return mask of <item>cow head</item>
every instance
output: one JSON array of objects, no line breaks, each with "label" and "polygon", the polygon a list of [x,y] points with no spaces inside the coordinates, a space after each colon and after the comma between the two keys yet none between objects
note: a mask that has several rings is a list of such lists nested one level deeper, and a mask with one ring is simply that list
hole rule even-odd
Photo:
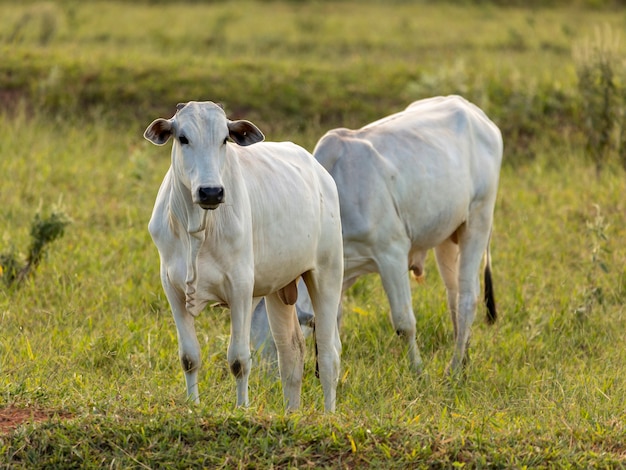
[{"label": "cow head", "polygon": [[230,121],[220,106],[211,102],[190,102],[178,105],[176,114],[170,119],[157,119],[150,124],[144,133],[144,137],[156,145],[163,145],[173,136],[174,142],[172,149],[172,166],[177,177],[190,192],[192,201],[205,210],[215,210],[226,198],[226,191],[223,184],[222,175],[225,163],[229,157],[231,141],[243,147],[264,140],[264,135],[253,123],[244,120]]}]

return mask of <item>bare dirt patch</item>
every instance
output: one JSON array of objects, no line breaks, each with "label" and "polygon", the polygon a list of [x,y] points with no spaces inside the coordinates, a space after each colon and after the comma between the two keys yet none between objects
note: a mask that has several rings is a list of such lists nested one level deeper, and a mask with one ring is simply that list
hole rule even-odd
[{"label": "bare dirt patch", "polygon": [[70,416],[66,413],[57,410],[36,408],[22,408],[11,406],[0,408],[0,434],[7,434],[19,426],[26,423],[28,424],[38,422],[47,421],[57,417],[66,418]]}]

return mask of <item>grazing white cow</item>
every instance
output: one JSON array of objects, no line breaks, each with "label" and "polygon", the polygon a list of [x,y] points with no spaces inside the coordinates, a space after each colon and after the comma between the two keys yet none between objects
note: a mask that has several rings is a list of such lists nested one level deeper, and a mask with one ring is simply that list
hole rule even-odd
[{"label": "grazing white cow", "polygon": [[420,373],[423,366],[416,342],[416,323],[412,307],[408,269],[420,277],[427,251],[434,248],[439,270],[447,290],[448,302],[454,328],[455,350],[447,372],[456,374],[467,359],[467,348],[480,290],[479,274],[481,259],[485,255],[485,297],[489,322],[494,323],[496,315],[491,278],[489,247],[503,148],[501,133],[494,123],[477,107],[459,96],[447,96],[416,101],[404,110],[356,130],[342,128],[329,131],[318,143],[312,154],[333,175],[339,191],[344,247],[344,291],[362,274],[378,272],[390,304],[392,322],[397,333],[407,340],[411,366]]},{"label": "grazing white cow", "polygon": [[341,295],[343,264],[341,230],[337,190],[332,178],[306,150],[292,143],[260,143],[265,137],[253,123],[244,120],[230,121],[220,106],[210,102],[191,102],[177,106],[178,112],[170,119],[156,119],[146,129],[144,137],[159,146],[173,137],[171,164],[158,193],[148,228],[160,254],[162,284],[171,307],[178,334],[180,360],[184,371],[189,399],[199,403],[198,374],[201,358],[193,320],[210,301],[230,306],[231,322],[228,362],[237,384],[237,405],[248,406],[248,379],[251,367],[250,334],[252,310],[265,296],[271,330],[276,344],[285,405],[289,409],[299,408],[303,370],[304,340],[294,310],[297,294],[296,282],[300,276],[304,279],[316,314],[316,337],[319,373],[323,388],[325,410],[334,411],[341,347],[337,325],[337,314]]}]

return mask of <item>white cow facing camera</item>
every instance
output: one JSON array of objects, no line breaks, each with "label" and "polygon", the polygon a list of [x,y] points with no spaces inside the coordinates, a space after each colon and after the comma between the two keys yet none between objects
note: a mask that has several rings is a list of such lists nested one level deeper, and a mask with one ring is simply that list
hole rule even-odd
[{"label": "white cow facing camera", "polygon": [[191,102],[178,105],[176,114],[171,119],[155,119],[146,130],[143,137],[157,145],[163,145],[172,138],[171,165],[159,189],[149,226],[150,233],[158,249],[161,263],[160,276],[177,328],[180,360],[185,374],[188,398],[199,403],[198,372],[201,362],[200,351],[193,320],[210,301],[230,307],[231,333],[227,356],[231,371],[236,378],[238,406],[248,406],[248,380],[251,366],[250,335],[252,312],[261,299],[265,297],[270,327],[276,347],[286,409],[297,409],[300,404],[305,345],[294,307],[297,299],[297,281],[301,276],[306,285],[316,317],[315,339],[317,346],[319,371],[326,411],[334,411],[341,350],[337,321],[342,286],[343,254],[338,193],[333,179],[307,150],[290,142],[270,143],[255,125],[245,120],[230,121],[220,106],[211,102]]}]

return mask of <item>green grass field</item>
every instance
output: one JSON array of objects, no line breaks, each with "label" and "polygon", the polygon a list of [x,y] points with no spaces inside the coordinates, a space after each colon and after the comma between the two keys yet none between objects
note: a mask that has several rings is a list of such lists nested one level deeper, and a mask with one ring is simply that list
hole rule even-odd
[{"label": "green grass field", "polygon": [[[626,173],[612,162],[598,177],[583,148],[572,46],[606,25],[622,31],[626,18],[621,10],[571,8],[527,9],[411,3],[243,2],[148,4],[71,1],[0,5],[0,251],[26,252],[32,217],[61,208],[72,219],[63,237],[52,244],[37,273],[18,288],[0,287],[0,468],[213,468],[626,467]],[[254,368],[250,384],[251,408],[235,410],[235,384],[226,361],[229,321],[227,309],[206,310],[196,322],[204,359],[200,381],[201,406],[189,406],[177,354],[176,330],[158,276],[158,254],[146,229],[156,192],[169,163],[169,148],[155,148],[142,138],[143,129],[156,117],[170,117],[178,100],[207,99],[223,102],[231,116],[253,120],[271,140],[292,140],[310,149],[330,127],[362,125],[406,106],[411,100],[445,93],[462,93],[485,109],[504,131],[505,153],[492,244],[494,279],[500,318],[494,327],[486,325],[481,307],[473,330],[471,360],[465,380],[450,384],[442,374],[452,352],[452,328],[446,310],[445,293],[431,255],[424,285],[413,284],[418,340],[428,373],[423,379],[411,375],[403,346],[388,320],[388,305],[377,276],[364,277],[350,290],[344,304],[342,372],[335,415],[324,415],[321,387],[314,375],[313,346],[309,343],[301,411],[284,414],[280,384],[272,373]],[[31,418],[9,427],[7,419],[20,412]]]}]

